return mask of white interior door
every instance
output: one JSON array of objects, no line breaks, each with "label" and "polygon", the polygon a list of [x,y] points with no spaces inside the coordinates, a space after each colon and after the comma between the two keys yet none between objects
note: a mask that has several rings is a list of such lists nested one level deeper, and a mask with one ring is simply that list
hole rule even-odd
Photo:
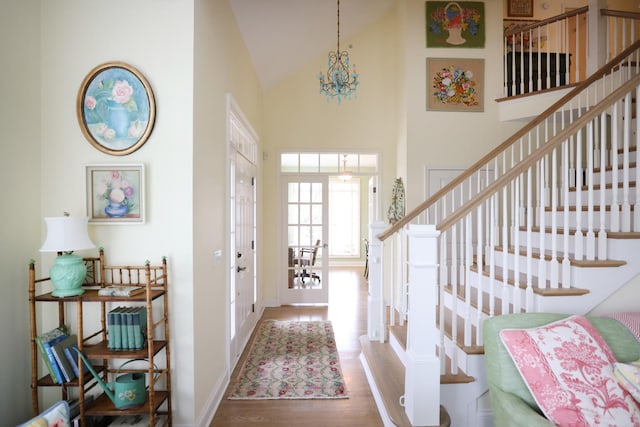
[{"label": "white interior door", "polygon": [[329,279],[328,274],[328,229],[327,225],[328,217],[328,178],[324,176],[307,177],[298,175],[296,176],[285,176],[283,193],[284,197],[283,216],[285,223],[284,230],[287,236],[283,239],[284,245],[282,249],[286,266],[280,270],[286,272],[285,277],[281,281],[279,293],[281,304],[328,304]]},{"label": "white interior door", "polygon": [[233,211],[231,216],[233,233],[231,260],[231,321],[231,346],[233,359],[237,359],[249,338],[254,323],[249,320],[254,312],[256,295],[254,267],[255,269],[255,260],[254,221],[255,221],[254,184],[255,166],[237,152],[231,170],[234,179],[232,189],[232,207]]}]

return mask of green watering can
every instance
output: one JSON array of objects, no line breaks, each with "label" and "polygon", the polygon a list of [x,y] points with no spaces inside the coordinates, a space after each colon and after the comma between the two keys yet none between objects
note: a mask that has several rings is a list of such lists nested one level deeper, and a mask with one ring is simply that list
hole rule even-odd
[{"label": "green watering can", "polygon": [[[103,389],[105,393],[115,405],[116,409],[125,409],[142,405],[146,400],[146,396],[145,373],[129,373],[117,376],[115,381],[107,384],[101,379],[85,356],[77,348],[73,347],[86,365],[89,370]],[[122,364],[119,369],[131,362],[138,359],[133,359]]]}]

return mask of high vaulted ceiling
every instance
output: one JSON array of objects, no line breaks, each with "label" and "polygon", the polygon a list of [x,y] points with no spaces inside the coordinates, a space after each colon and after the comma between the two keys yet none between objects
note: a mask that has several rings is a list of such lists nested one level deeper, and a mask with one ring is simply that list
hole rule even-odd
[{"label": "high vaulted ceiling", "polygon": [[[337,16],[337,4],[335,0],[230,0],[233,11],[263,88],[267,89],[318,58],[336,48]],[[396,0],[340,0],[340,33],[341,49],[349,47],[345,41],[379,19],[393,8]]]}]

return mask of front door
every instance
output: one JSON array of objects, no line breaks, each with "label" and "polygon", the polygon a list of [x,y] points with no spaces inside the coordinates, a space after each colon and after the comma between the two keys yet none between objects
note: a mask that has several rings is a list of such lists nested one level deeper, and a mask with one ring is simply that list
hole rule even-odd
[{"label": "front door", "polygon": [[307,177],[299,176],[285,176],[283,194],[285,194],[283,216],[286,222],[284,229],[286,233],[285,244],[282,250],[286,267],[280,270],[286,272],[286,276],[281,279],[279,295],[282,304],[328,304],[328,291],[329,285],[327,251],[328,246],[327,242],[328,232],[326,225],[328,217],[328,208],[326,203],[328,192],[328,180],[326,176],[319,176]]}]

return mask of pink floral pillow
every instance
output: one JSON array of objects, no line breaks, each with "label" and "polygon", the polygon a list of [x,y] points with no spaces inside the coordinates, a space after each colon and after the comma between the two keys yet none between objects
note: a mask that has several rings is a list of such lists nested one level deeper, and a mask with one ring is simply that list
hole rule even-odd
[{"label": "pink floral pillow", "polygon": [[613,372],[613,364],[615,359],[611,350],[596,329],[582,316],[572,316],[537,328],[527,329],[505,329],[500,332],[501,339],[538,405],[546,417],[559,426],[640,426],[640,410],[631,396],[617,382]]}]

